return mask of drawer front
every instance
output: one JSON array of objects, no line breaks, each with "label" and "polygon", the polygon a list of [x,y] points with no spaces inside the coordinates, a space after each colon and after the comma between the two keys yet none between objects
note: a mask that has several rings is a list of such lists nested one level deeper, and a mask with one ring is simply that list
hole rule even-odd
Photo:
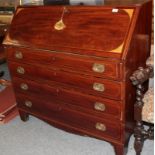
[{"label": "drawer front", "polygon": [[[26,81],[22,79],[17,78],[13,78],[14,87],[16,92],[23,93],[27,95],[28,96],[32,94],[38,98],[39,96],[42,98],[47,99],[54,102],[64,104],[68,107],[72,109],[76,109],[76,110],[91,114],[95,114],[100,117],[113,117],[113,119],[121,120],[121,110],[122,102],[111,100],[84,94],[75,92],[76,91],[70,91],[62,88],[56,87],[51,87],[47,85],[43,84],[39,84],[35,82],[31,81]],[[28,87],[28,89],[26,90],[21,88],[22,84],[26,84]]]},{"label": "drawer front", "polygon": [[48,65],[49,67],[49,64],[51,68],[56,68],[62,70],[67,70],[74,73],[75,72],[79,72],[83,74],[90,74],[97,77],[107,77],[113,79],[118,79],[122,78],[120,76],[121,65],[118,62],[113,60],[113,61],[108,60],[99,58],[87,57],[70,54],[65,54],[57,52],[53,52],[37,50],[32,50],[24,48],[8,48],[7,55],[9,60],[12,60],[17,61],[21,63],[23,62],[41,64]]},{"label": "drawer front", "polygon": [[85,76],[78,74],[73,74],[66,72],[62,71],[58,71],[46,68],[45,66],[34,65],[30,65],[15,63],[9,63],[9,67],[11,70],[12,77],[13,76],[15,76],[28,79],[37,80],[41,82],[46,82],[51,85],[59,85],[66,88],[75,90],[89,94],[104,97],[120,100],[122,99],[122,95],[121,92],[122,86],[121,82],[112,81],[99,78],[95,78],[91,76]]},{"label": "drawer front", "polygon": [[60,123],[64,123],[73,127],[79,128],[92,133],[92,134],[100,136],[104,138],[105,137],[109,137],[115,139],[120,139],[121,126],[120,123],[112,123],[112,121],[109,121],[88,115],[71,110],[62,105],[52,103],[52,101],[39,100],[35,98],[28,96],[27,96],[20,94],[18,95],[17,93],[17,98],[18,108],[22,109],[35,115],[37,115],[43,118],[45,118],[56,121]]}]

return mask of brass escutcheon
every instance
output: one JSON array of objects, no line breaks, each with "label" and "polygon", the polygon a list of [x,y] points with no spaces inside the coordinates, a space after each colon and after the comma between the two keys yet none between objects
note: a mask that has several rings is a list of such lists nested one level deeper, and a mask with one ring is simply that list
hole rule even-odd
[{"label": "brass escutcheon", "polygon": [[23,56],[22,52],[18,51],[16,51],[15,54],[15,58],[20,59],[24,58],[23,57]]},{"label": "brass escutcheon", "polygon": [[96,123],[96,126],[95,126],[97,130],[104,131],[102,132],[106,131],[106,126],[102,123]]},{"label": "brass escutcheon", "polygon": [[103,92],[105,89],[104,84],[98,83],[94,83],[93,85],[93,89],[97,91]]},{"label": "brass escutcheon", "polygon": [[24,83],[23,82],[20,86],[21,89],[24,90],[28,90],[28,85]]},{"label": "brass escutcheon", "polygon": [[105,70],[105,66],[102,64],[94,63],[92,69],[93,71],[99,73],[103,73]]},{"label": "brass escutcheon", "polygon": [[94,105],[94,109],[100,111],[105,111],[106,109],[105,104],[98,102],[97,101]]},{"label": "brass escutcheon", "polygon": [[25,102],[25,106],[29,107],[30,109],[32,106],[32,102],[28,100],[26,101]]},{"label": "brass escutcheon", "polygon": [[25,69],[23,67],[19,66],[18,68],[17,66],[17,73],[22,74],[26,73],[25,72]]}]

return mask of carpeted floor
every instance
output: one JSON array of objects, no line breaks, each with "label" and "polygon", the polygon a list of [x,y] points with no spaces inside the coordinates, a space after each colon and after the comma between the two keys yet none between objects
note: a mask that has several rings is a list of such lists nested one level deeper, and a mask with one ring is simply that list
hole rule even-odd
[{"label": "carpeted floor", "polygon": [[[64,131],[55,128],[40,120],[36,118],[31,116],[29,121],[25,123],[21,121],[19,117],[17,117],[9,123],[4,125],[0,125],[0,155],[114,155],[114,151],[112,145],[104,141],[98,140],[94,138],[84,137],[68,133]],[[154,153],[154,142],[149,140],[145,141],[145,142],[143,150],[142,155],[153,155]],[[126,155],[135,155],[135,153],[133,147],[133,139],[134,141],[133,135],[130,140],[128,150],[128,154]],[[7,70],[7,65],[2,65],[4,66],[0,66],[0,69],[4,68],[3,69]],[[9,79],[9,74],[10,73],[6,72],[5,77],[5,79]]]},{"label": "carpeted floor", "polygon": [[[94,138],[85,137],[72,134],[66,132],[55,128],[40,120],[36,118],[31,116],[29,121],[25,123],[21,121],[19,117],[17,117],[9,123],[5,125],[0,125],[0,155],[114,155],[114,151],[112,145],[104,141],[98,140]],[[147,140],[144,145],[144,149],[143,150],[142,155],[153,155],[153,150],[154,152],[153,145],[153,141]],[[132,136],[129,144],[128,153],[127,155],[135,155],[135,153],[133,147],[133,138]]]}]

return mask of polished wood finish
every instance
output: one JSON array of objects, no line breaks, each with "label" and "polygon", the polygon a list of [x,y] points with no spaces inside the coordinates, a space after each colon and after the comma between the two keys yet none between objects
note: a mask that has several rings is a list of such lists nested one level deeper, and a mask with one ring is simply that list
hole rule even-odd
[{"label": "polished wood finish", "polygon": [[[10,67],[10,68],[13,72],[12,75],[18,77],[20,77],[33,80],[37,79],[41,84],[44,79],[46,79],[47,80],[43,82],[46,83],[50,85],[60,85],[65,88],[68,89],[76,90],[82,92],[86,92],[89,94],[93,94],[97,96],[104,97],[106,97],[114,99],[119,100],[122,98],[123,98],[123,94],[121,94],[122,88],[122,84],[119,82],[108,80],[107,79],[95,78],[94,77],[81,75],[73,74],[67,72],[54,70],[50,69],[46,69],[45,67],[37,65],[32,65],[34,66],[23,64],[22,65],[19,63],[9,63]],[[103,85],[104,89],[103,91],[97,90],[94,89],[94,84],[96,83],[100,85]],[[19,66],[22,69],[24,69],[24,73],[22,73],[19,71],[18,70]],[[89,77],[89,81],[88,79]]]},{"label": "polished wood finish", "polygon": [[[19,48],[13,47],[15,48],[9,48],[7,52],[7,56],[10,61],[14,60],[16,58],[19,63],[29,60],[29,63],[33,64],[34,63],[38,64],[46,65],[48,66],[52,64],[52,68],[56,70],[61,70],[69,72],[80,73],[80,74],[89,75],[91,74],[96,77],[107,77],[108,79],[112,79],[116,80],[118,79],[122,79],[121,73],[122,71],[122,64],[116,59],[110,60],[112,59],[108,59],[97,57],[93,57],[87,56],[83,57],[79,55],[75,55],[71,54],[71,55],[53,51],[44,51],[45,54],[43,56],[42,51],[42,50],[31,49],[31,50],[28,48]],[[94,64],[100,64],[104,66],[104,71],[102,72],[94,72],[93,69]],[[23,55],[19,58],[17,58],[17,54],[21,54]]]},{"label": "polished wood finish", "polygon": [[[38,95],[42,95],[44,100],[48,99],[49,100],[54,102],[58,104],[67,104],[67,106],[73,109],[77,109],[76,108],[84,112],[90,113],[91,114],[95,113],[97,115],[101,117],[103,116],[107,118],[110,117],[113,119],[120,120],[121,118],[121,107],[122,103],[119,101],[111,100],[104,98],[97,97],[90,95],[80,93],[76,91],[71,91],[57,86],[48,86],[48,84],[43,84],[41,85],[32,81],[24,80],[25,79],[14,78],[13,80],[15,84],[15,91],[20,92],[18,93],[23,93],[28,96],[32,94],[37,98]],[[101,103],[105,105],[105,110],[103,111],[97,110],[94,108],[95,104],[96,103]],[[28,90],[22,90],[20,86],[21,86],[22,83],[26,83],[28,86]]]},{"label": "polished wood finish", "polygon": [[[49,8],[51,7],[37,7],[34,9],[21,9],[19,14],[17,10],[16,14],[20,17],[14,19],[15,25],[12,25],[10,29],[10,39],[14,36],[12,40],[9,40],[11,45],[14,41],[19,40],[15,43],[18,44],[29,47],[36,47],[41,48],[58,51],[65,51],[78,54],[85,54],[90,55],[101,56],[105,54],[105,52],[109,52],[113,50],[118,48],[125,40],[127,36],[126,32],[129,31],[129,26],[131,21],[127,12],[122,9],[117,13],[113,13],[110,8],[103,7],[99,9],[96,7],[74,7],[66,6],[67,11],[66,12],[63,19],[66,27],[63,31],[58,31],[54,29],[55,23],[60,20],[61,15],[63,11],[63,7],[56,7]],[[20,31],[24,32],[20,36],[15,34]],[[115,25],[116,27],[110,27],[107,25]],[[47,37],[50,44],[46,44]],[[29,21],[29,17],[33,14],[31,18],[31,22]],[[118,32],[117,26],[121,27]],[[24,19],[22,21],[20,20],[24,15]],[[30,27],[35,27],[35,29],[30,29]],[[33,34],[33,39],[29,34]],[[122,50],[115,52],[121,53]],[[22,31],[26,29],[28,31]],[[38,32],[40,33],[38,38]],[[90,33],[94,31],[96,33]],[[132,7],[130,10],[133,11]],[[80,40],[77,38],[81,38]]]},{"label": "polished wood finish", "polygon": [[[130,76],[138,66],[145,66],[145,62],[150,53],[151,15],[151,1],[140,0],[133,3],[130,1],[121,1],[107,0],[104,5],[98,6],[35,6],[19,7],[16,12],[14,17],[8,34],[5,39],[4,43],[6,47],[9,68],[11,74],[21,119],[26,121],[29,114],[37,117],[57,127],[73,133],[91,136],[110,142],[114,145],[115,151],[117,155],[125,155],[129,139],[135,124],[133,115],[136,92],[130,80]],[[59,20],[64,10],[65,13],[61,21]],[[59,31],[57,28],[61,28]]]},{"label": "polished wood finish", "polygon": [[[120,131],[121,125],[117,123],[110,123],[109,121],[99,118],[92,117],[89,115],[82,113],[80,113],[74,110],[70,109],[64,105],[62,104],[53,104],[52,101],[40,100],[41,99],[31,98],[30,94],[29,96],[24,96],[20,94],[17,96],[17,100],[21,103],[18,107],[26,111],[31,111],[29,112],[34,113],[43,117],[44,118],[53,119],[54,121],[61,122],[67,124],[68,124],[74,127],[74,126],[78,128],[85,129],[89,132],[94,132],[94,134],[99,136],[101,133],[102,137],[108,137],[116,139],[120,139]],[[106,130],[105,131],[101,131],[97,129],[96,128],[96,123],[99,123],[97,122],[105,124],[106,128]],[[32,103],[32,108],[27,107],[25,104],[25,99],[28,100],[30,100]],[[42,109],[44,104],[44,112]]]}]

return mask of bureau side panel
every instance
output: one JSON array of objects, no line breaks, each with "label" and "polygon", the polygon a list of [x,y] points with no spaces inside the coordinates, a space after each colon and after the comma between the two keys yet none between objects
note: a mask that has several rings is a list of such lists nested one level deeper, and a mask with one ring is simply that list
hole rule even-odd
[{"label": "bureau side panel", "polygon": [[[123,55],[124,63],[124,76],[125,98],[124,112],[125,120],[126,134],[132,132],[134,125],[134,104],[136,100],[135,94],[136,94],[135,88],[132,84],[130,80],[130,77],[135,70],[139,67],[144,67],[147,59],[150,53],[151,37],[151,23],[152,9],[152,5],[151,1],[147,3],[146,3],[140,7],[137,7],[136,12],[135,27],[134,32],[132,38],[131,44],[128,50],[128,52]],[[127,136],[126,136],[127,138],[129,137]]]}]

